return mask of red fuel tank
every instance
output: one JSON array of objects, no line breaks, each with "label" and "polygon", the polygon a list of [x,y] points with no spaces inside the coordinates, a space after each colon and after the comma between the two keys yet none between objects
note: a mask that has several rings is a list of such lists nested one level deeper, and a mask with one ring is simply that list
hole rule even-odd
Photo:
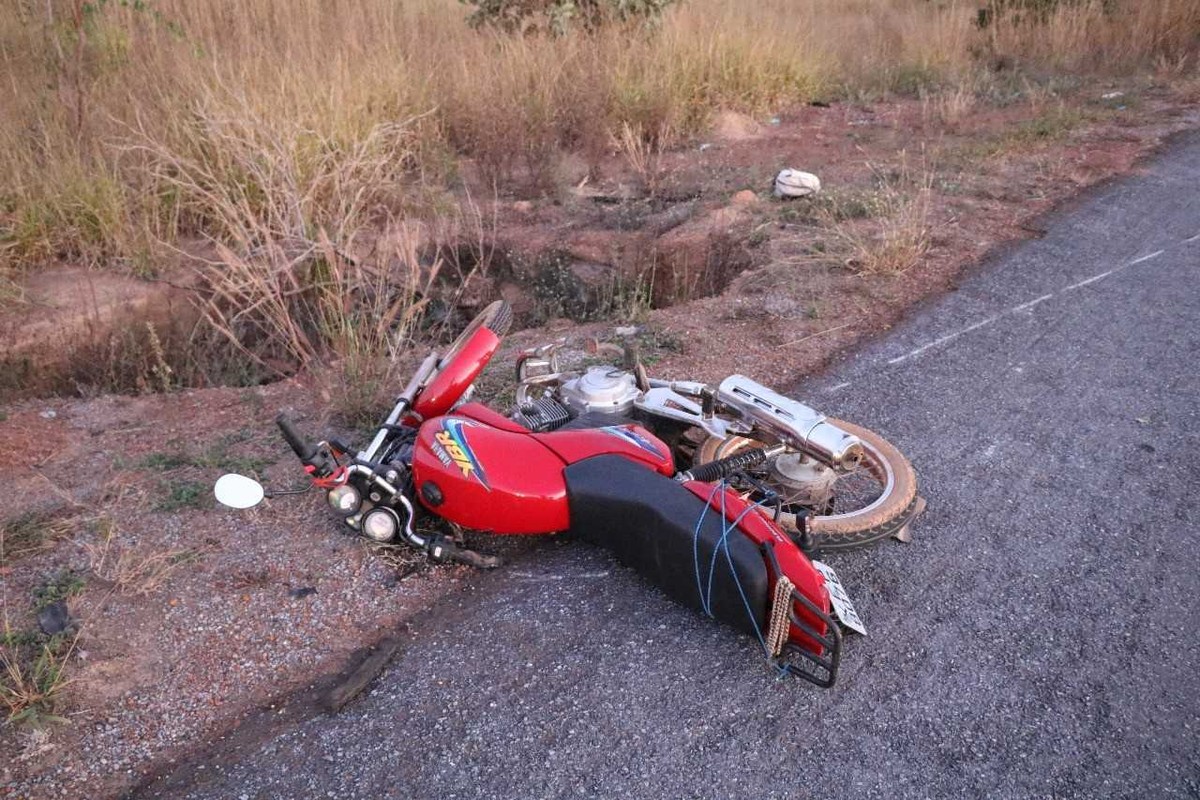
[{"label": "red fuel tank", "polygon": [[565,530],[569,524],[562,460],[527,431],[502,430],[465,417],[451,415],[429,419],[420,426],[413,456],[413,472],[419,501],[436,514],[468,528],[506,534],[538,534]]},{"label": "red fuel tank", "polygon": [[589,457],[605,454],[620,455],[638,462],[659,473],[669,477],[675,474],[673,459],[668,446],[640,425],[633,424],[600,427],[536,434],[535,437],[552,450],[568,465]]},{"label": "red fuel tank", "polygon": [[666,476],[674,475],[673,461],[668,447],[642,427],[633,424],[539,434],[532,433],[476,404],[467,404],[457,413],[427,420],[420,426],[413,456],[413,473],[419,500],[430,511],[467,528],[505,534],[539,534],[566,530],[570,525],[563,468],[567,465],[596,455],[618,454]]}]

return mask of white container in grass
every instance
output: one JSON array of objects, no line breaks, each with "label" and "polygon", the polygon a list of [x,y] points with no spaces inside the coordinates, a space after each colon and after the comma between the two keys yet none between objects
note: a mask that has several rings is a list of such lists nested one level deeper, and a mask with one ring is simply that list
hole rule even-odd
[{"label": "white container in grass", "polygon": [[784,169],[777,176],[774,183],[774,194],[776,198],[784,199],[804,197],[818,193],[821,188],[820,179],[814,174],[794,169]]}]

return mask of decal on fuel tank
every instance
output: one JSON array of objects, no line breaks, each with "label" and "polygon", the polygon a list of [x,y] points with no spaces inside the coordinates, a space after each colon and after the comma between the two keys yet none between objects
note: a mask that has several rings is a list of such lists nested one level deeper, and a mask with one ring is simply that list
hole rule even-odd
[{"label": "decal on fuel tank", "polygon": [[638,447],[660,458],[663,456],[662,452],[654,442],[639,433],[632,427],[618,426],[606,426],[599,429],[608,434],[614,436]]},{"label": "decal on fuel tank", "polygon": [[491,491],[484,469],[473,451],[465,433],[466,427],[475,427],[478,423],[458,418],[445,418],[442,422],[442,429],[435,434],[432,449],[435,455],[444,465],[457,467],[465,478],[475,478],[486,490]]}]

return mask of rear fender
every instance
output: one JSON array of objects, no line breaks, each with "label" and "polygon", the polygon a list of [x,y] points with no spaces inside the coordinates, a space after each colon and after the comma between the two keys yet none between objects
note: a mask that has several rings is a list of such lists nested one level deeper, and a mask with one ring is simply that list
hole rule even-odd
[{"label": "rear fender", "polygon": [[[722,511],[722,492],[724,496],[724,518],[731,523],[740,517],[739,530],[748,538],[762,548],[770,547],[779,573],[787,576],[798,591],[826,616],[830,613],[831,603],[823,576],[792,540],[767,516],[761,507],[742,514],[751,505],[732,489],[717,490],[713,484],[690,480],[684,484],[686,488],[709,504],[719,515]],[[824,647],[794,623],[789,630],[789,639],[811,652],[818,652]],[[803,622],[823,636],[826,632],[826,622],[799,603],[793,611]],[[770,591],[774,593],[777,575],[775,569],[769,569]]]}]

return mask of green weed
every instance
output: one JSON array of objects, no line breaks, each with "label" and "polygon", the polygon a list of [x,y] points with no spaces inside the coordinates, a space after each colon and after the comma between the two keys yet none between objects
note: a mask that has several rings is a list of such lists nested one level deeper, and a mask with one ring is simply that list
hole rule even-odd
[{"label": "green weed", "polygon": [[209,487],[207,483],[189,480],[169,480],[160,483],[160,498],[155,506],[156,510],[164,512],[173,512],[185,509],[203,508],[207,503],[209,492]]},{"label": "green weed", "polygon": [[65,675],[65,669],[78,641],[78,634],[60,634],[50,637],[37,633],[14,631],[6,621],[0,640],[0,706],[4,709],[9,724],[25,724],[38,727],[51,723],[64,723],[64,719],[54,713],[60,704],[62,692],[69,682]]},{"label": "green weed", "polygon": [[39,611],[57,602],[65,600],[82,592],[86,586],[86,578],[71,568],[61,568],[47,578],[42,584],[35,588],[33,594],[34,608]]},{"label": "green weed", "polygon": [[136,463],[138,469],[157,472],[169,472],[187,467],[250,474],[260,474],[271,462],[268,458],[254,456],[242,455],[231,452],[233,446],[247,441],[251,435],[249,431],[245,430],[230,434],[226,434],[203,452],[193,453],[180,449],[152,453]]}]

